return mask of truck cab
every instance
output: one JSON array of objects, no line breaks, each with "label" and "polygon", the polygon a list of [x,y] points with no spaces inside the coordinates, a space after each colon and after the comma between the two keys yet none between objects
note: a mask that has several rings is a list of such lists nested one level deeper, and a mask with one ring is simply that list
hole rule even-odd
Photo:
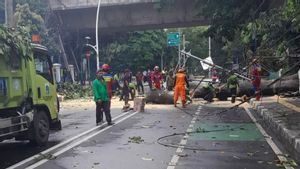
[{"label": "truck cab", "polygon": [[50,129],[61,129],[61,125],[58,114],[59,110],[59,103],[57,98],[56,89],[53,72],[52,63],[47,50],[44,46],[36,44],[31,44],[32,48],[33,56],[31,56],[27,59],[13,55],[9,57],[9,60],[5,60],[4,58],[0,58],[0,141],[7,139],[15,138],[17,140],[29,140],[38,145],[43,145],[47,143]]}]

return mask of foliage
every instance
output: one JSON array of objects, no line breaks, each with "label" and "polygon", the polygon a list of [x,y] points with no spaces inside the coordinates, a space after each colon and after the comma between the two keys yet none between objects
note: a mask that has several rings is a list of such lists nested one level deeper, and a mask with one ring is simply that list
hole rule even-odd
[{"label": "foliage", "polygon": [[90,86],[83,86],[79,84],[63,83],[59,88],[58,92],[59,94],[64,96],[66,100],[67,99],[73,99],[84,98],[88,98],[92,97],[92,90]]},{"label": "foliage", "polygon": [[[199,0],[199,4],[203,5],[199,9],[199,15],[203,15],[210,20],[210,26],[206,32],[206,36],[210,36],[221,45],[223,50],[228,61],[236,57],[240,58],[245,64],[256,54],[250,51],[256,48],[256,53],[262,60],[263,65],[269,64],[269,70],[275,71],[280,68],[282,68],[282,61],[279,65],[279,60],[275,58],[286,57],[291,53],[299,53],[300,51],[299,44],[300,46],[300,10],[299,1],[295,0],[287,0],[285,4],[280,8],[273,9],[269,9],[268,5],[265,1],[257,0],[242,1],[236,0],[221,1],[215,0]],[[292,63],[289,59],[286,63],[290,64]],[[275,59],[270,60],[271,56]],[[265,56],[270,59],[264,59]]]},{"label": "foliage", "polygon": [[[207,27],[196,27],[192,28],[187,28],[181,29],[183,35],[184,33],[186,41],[185,49],[186,51],[190,51],[192,54],[196,56],[204,59],[204,58],[208,57],[208,48],[209,44],[208,43],[208,38],[203,34],[207,31]],[[187,60],[188,72],[193,72],[193,73],[197,72],[202,71],[202,67],[200,66],[200,62],[194,60],[194,59],[191,58]]]},{"label": "foliage", "polygon": [[19,26],[26,27],[29,31],[30,35],[35,34],[36,34],[40,35],[41,39],[41,44],[45,45],[48,49],[50,54],[53,55],[59,55],[60,53],[60,48],[58,42],[57,44],[58,38],[58,34],[56,29],[52,28],[47,28],[45,24],[44,18],[46,17],[47,13],[48,1],[42,0],[16,0],[16,10],[14,15],[15,17],[16,26],[21,27]]},{"label": "foliage", "polygon": [[36,33],[35,34],[40,32],[44,30],[42,29],[46,29],[42,27],[44,21],[42,17],[39,15],[31,11],[28,4],[24,4],[24,5],[17,4],[16,9],[16,11],[14,15],[17,27],[26,27],[27,31],[28,29],[30,34]]},{"label": "foliage", "polygon": [[9,29],[2,26],[0,26],[0,57],[4,57],[6,61],[9,61],[10,56],[15,56],[22,57],[26,59],[30,59],[32,56],[32,52],[31,48],[30,41],[27,30],[21,27],[20,27],[16,29]]},{"label": "foliage", "polygon": [[14,0],[16,4],[23,5],[28,4],[29,7],[30,5],[30,10],[34,13],[38,14],[43,17],[45,17],[47,12],[46,10],[48,6],[48,0]]},{"label": "foliage", "polygon": [[4,0],[0,0],[0,24],[5,22],[5,7]]},{"label": "foliage", "polygon": [[[103,62],[106,62],[110,64],[113,70],[117,71],[121,71],[128,68],[135,72],[135,71],[139,70],[139,71],[154,67],[154,65],[160,65],[160,59],[162,54],[168,61],[172,61],[171,60],[172,56],[166,55],[168,49],[166,46],[166,33],[161,30],[154,31],[139,31],[118,35],[116,39],[113,40],[109,43],[101,45],[102,47],[100,53],[104,60]],[[173,63],[167,62],[168,65]]]},{"label": "foliage", "polygon": [[144,140],[139,136],[132,136],[134,137],[129,137],[129,141],[127,142],[131,143],[134,143],[139,144],[144,142]]},{"label": "foliage", "polygon": [[205,17],[210,20],[210,26],[208,30],[207,34],[213,38],[220,40],[226,40],[233,41],[236,31],[238,31],[242,28],[243,24],[247,23],[251,19],[257,15],[255,14],[259,11],[259,7],[262,8],[261,0],[249,0],[245,1],[237,0],[228,0],[224,1],[214,0],[200,0],[198,5],[201,6],[202,10],[199,14]]},{"label": "foliage", "polygon": [[[298,53],[300,52],[300,47],[299,49],[300,41],[300,7],[298,2],[294,0],[288,0],[285,5],[281,8],[277,9],[273,9],[265,12],[260,13],[259,17],[255,20],[253,22],[249,22],[243,29],[241,33],[241,39],[247,49],[251,48],[252,42],[252,33],[255,29],[256,36],[257,52],[258,56],[262,59],[263,64],[267,66],[271,71],[277,71],[285,65],[286,69],[290,64],[292,67],[292,60],[283,59],[288,58],[289,54]],[[275,58],[270,60],[270,57]],[[265,60],[264,57],[268,57]],[[278,59],[282,58],[281,60]],[[285,60],[285,62],[282,61]]]}]

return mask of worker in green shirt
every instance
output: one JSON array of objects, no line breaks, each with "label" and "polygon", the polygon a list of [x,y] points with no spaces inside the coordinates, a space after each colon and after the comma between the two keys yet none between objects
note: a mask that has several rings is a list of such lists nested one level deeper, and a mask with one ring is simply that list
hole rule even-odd
[{"label": "worker in green shirt", "polygon": [[235,103],[235,100],[237,92],[237,88],[239,85],[238,81],[238,77],[235,75],[233,71],[231,71],[230,74],[229,78],[227,80],[227,86],[231,93],[231,98],[232,96],[231,101],[233,103]]},{"label": "worker in green shirt", "polygon": [[212,84],[212,82],[209,82],[208,85],[203,87],[204,91],[206,92],[204,97],[202,98],[207,101],[207,103],[213,102],[213,99],[215,95],[215,89]]},{"label": "worker in green shirt", "polygon": [[102,70],[98,70],[96,73],[96,79],[93,81],[92,86],[93,90],[94,100],[96,104],[96,125],[98,125],[102,123],[103,119],[103,111],[105,114],[106,120],[108,124],[109,125],[113,125],[111,117],[110,108],[110,100],[109,98],[105,80],[103,77],[104,72]]}]

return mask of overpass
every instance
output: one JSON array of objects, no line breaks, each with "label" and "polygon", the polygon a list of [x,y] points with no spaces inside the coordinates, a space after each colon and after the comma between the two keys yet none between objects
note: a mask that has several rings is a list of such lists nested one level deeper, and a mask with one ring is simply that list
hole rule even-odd
[{"label": "overpass", "polygon": [[[172,28],[208,25],[209,21],[202,16],[198,15],[201,11],[201,1],[197,0],[128,0],[101,0],[99,29],[102,36],[110,33],[137,30]],[[95,29],[95,24],[98,0],[49,0],[50,6],[53,12],[55,18],[49,21],[54,22],[59,21],[60,28],[63,33],[61,39],[69,41],[65,45],[75,41],[77,43],[85,39],[82,37],[94,35]],[[264,1],[264,9],[280,6],[284,0],[261,0]],[[161,6],[161,2],[168,3],[164,6]],[[62,40],[60,40],[61,46],[64,46]]]},{"label": "overpass", "polygon": [[[160,6],[159,0],[102,0],[101,4],[99,28],[102,32],[140,30],[148,29],[167,28],[206,25],[209,23],[201,16],[196,16],[200,12],[199,8],[195,7],[196,0],[176,0],[168,6],[164,7]],[[94,32],[98,0],[50,0],[50,7],[59,19],[63,30],[86,32]]]},{"label": "overpass", "polygon": [[[101,3],[99,28],[101,32],[128,31],[133,30],[156,29],[178,27],[185,27],[207,25],[208,21],[202,16],[197,15],[201,12],[201,8],[195,4],[200,0],[175,0],[171,1],[161,0],[102,0]],[[61,23],[62,29],[72,32],[74,31],[87,32],[94,32],[98,0],[50,0],[50,7]],[[270,7],[279,6],[285,0],[266,0],[264,7]],[[170,3],[164,7],[160,6],[160,2]]]}]

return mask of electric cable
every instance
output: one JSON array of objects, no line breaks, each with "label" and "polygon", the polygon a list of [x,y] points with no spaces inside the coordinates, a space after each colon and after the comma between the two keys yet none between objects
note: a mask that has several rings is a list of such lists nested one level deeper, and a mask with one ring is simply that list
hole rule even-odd
[{"label": "electric cable", "polygon": [[[195,131],[188,132],[176,133],[171,134],[160,137],[155,141],[160,145],[167,147],[175,148],[179,148],[181,147],[186,150],[203,151],[212,152],[217,151],[236,152],[236,150],[229,151],[232,149],[214,149],[202,148],[198,146],[190,146],[177,144],[167,143],[163,143],[162,140],[164,140],[164,139],[176,136],[182,136],[191,134],[204,133],[214,132],[231,131],[238,129],[244,130],[243,126],[247,125],[245,124],[240,125],[240,126],[232,128],[215,130],[208,130],[198,129]],[[251,99],[251,97],[247,99],[238,104],[226,109],[221,111],[216,114],[211,114],[209,113],[205,115],[220,115],[223,113],[238,107]],[[183,109],[176,107],[176,108],[189,115],[193,117],[195,116]],[[262,121],[262,119],[261,120],[257,120],[254,122],[258,122]],[[197,115],[200,116],[202,115]]]},{"label": "electric cable", "polygon": [[182,148],[188,150],[205,151],[222,151],[233,152],[237,152],[235,151],[228,151],[231,149],[213,149],[201,148],[198,146],[190,146],[184,145],[184,146],[179,144],[163,143],[162,140],[164,140],[164,139],[176,136],[182,136],[191,134],[215,132],[232,131],[239,129],[244,130],[243,126],[247,125],[245,124],[244,124],[237,127],[225,129],[213,130],[202,130],[202,129],[190,132],[175,133],[160,137],[155,141],[160,145],[167,147],[177,148],[184,147]]}]

